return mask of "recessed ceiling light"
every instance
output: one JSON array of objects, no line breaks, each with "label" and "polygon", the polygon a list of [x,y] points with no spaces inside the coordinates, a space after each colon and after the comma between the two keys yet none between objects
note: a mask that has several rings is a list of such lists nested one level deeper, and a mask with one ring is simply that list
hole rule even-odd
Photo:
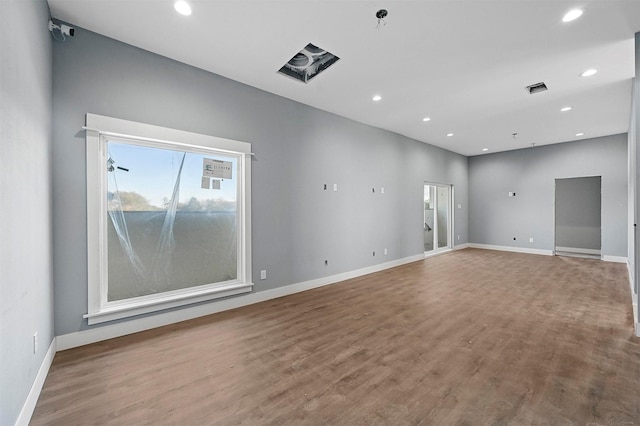
[{"label": "recessed ceiling light", "polygon": [[597,70],[595,69],[589,69],[580,74],[580,76],[584,77],[588,77],[593,75],[597,73]]},{"label": "recessed ceiling light", "polygon": [[191,15],[192,11],[190,6],[187,2],[183,0],[179,0],[174,3],[174,7],[176,11],[182,15],[188,16]]},{"label": "recessed ceiling light", "polygon": [[383,98],[379,95],[374,95],[372,98],[373,101],[377,102],[381,100]]},{"label": "recessed ceiling light", "polygon": [[452,133],[449,133],[445,136],[450,137],[451,137],[455,134]]},{"label": "recessed ceiling light", "polygon": [[488,151],[488,148],[483,148],[482,151],[484,152]]},{"label": "recessed ceiling light", "polygon": [[569,22],[573,21],[580,17],[583,13],[583,10],[579,9],[573,9],[568,12],[563,16],[562,21],[566,23]]},{"label": "recessed ceiling light", "polygon": [[586,134],[582,132],[579,133],[576,133],[576,137],[584,136]]},{"label": "recessed ceiling light", "polygon": [[568,106],[561,108],[561,110],[559,111],[564,112],[572,110],[572,107]]},{"label": "recessed ceiling light", "polygon": [[424,122],[427,122],[431,120],[431,118],[429,117],[425,117],[421,120]]}]

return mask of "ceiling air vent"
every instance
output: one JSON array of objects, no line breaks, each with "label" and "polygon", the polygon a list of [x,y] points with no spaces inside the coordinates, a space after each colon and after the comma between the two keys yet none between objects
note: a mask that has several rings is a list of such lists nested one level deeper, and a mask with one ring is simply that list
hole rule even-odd
[{"label": "ceiling air vent", "polygon": [[340,58],[329,52],[317,47],[310,43],[290,59],[279,71],[279,72],[303,82],[306,83],[340,59]]},{"label": "ceiling air vent", "polygon": [[533,94],[549,90],[544,82],[540,82],[535,84],[531,85],[525,87],[525,89],[529,94]]}]

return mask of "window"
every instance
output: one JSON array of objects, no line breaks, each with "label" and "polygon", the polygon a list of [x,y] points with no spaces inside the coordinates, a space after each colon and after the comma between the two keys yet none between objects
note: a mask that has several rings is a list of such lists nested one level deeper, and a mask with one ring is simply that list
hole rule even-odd
[{"label": "window", "polygon": [[93,324],[174,307],[248,292],[252,290],[250,248],[250,144],[219,138],[91,114],[87,114],[86,138],[87,143],[88,283],[88,323]]}]

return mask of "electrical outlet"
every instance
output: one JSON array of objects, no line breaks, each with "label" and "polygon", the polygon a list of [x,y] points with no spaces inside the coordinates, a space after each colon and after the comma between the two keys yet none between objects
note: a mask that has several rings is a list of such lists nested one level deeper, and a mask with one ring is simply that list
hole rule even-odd
[{"label": "electrical outlet", "polygon": [[385,193],[385,191],[384,187],[381,187],[381,192],[380,190],[381,194],[383,194]]},{"label": "electrical outlet", "polygon": [[38,334],[36,330],[33,335],[33,353],[36,354],[38,350]]},{"label": "electrical outlet", "polygon": [[460,235],[457,235],[457,240],[460,240],[461,236],[460,238]]},{"label": "electrical outlet", "polygon": [[267,271],[265,270],[261,270],[260,273],[260,278],[261,280],[265,280],[267,277]]},{"label": "electrical outlet", "polygon": [[388,250],[386,247],[384,250],[384,255],[388,255]]},{"label": "electrical outlet", "polygon": [[534,238],[532,237],[529,238],[529,243],[533,243],[534,242]]},{"label": "electrical outlet", "polygon": [[336,192],[338,191],[338,185],[339,184],[335,183],[333,185],[333,191]]}]

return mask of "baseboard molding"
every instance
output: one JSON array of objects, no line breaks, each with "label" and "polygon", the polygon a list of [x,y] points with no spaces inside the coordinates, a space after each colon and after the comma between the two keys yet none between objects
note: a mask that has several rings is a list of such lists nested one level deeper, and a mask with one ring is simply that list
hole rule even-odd
[{"label": "baseboard molding", "polygon": [[[541,255],[553,256],[554,253],[553,250],[535,249],[531,249],[519,247],[503,246],[491,245],[485,244],[469,243],[464,247],[493,250],[532,254]],[[619,263],[627,263],[627,257],[619,256],[615,256],[605,255],[601,257],[603,261]],[[584,254],[591,254],[585,251],[589,249],[582,249],[585,250]]]},{"label": "baseboard molding", "polygon": [[31,419],[45,381],[57,350],[56,342],[56,338],[54,337],[41,364],[33,384],[18,417],[14,426],[28,426]]},{"label": "baseboard molding", "polygon": [[623,263],[627,264],[627,257],[617,256],[603,255],[602,258],[603,261],[618,263]]},{"label": "baseboard molding", "polygon": [[468,243],[463,243],[465,244],[454,245],[453,251],[454,250],[460,250],[468,248],[470,248],[470,244]]},{"label": "baseboard molding", "polygon": [[336,283],[424,259],[424,254],[412,256],[356,270],[317,279],[289,285],[246,295],[173,311],[114,324],[101,326],[77,332],[57,336],[57,350],[60,351],[151,329],[216,313],[270,300],[308,290]]},{"label": "baseboard molding", "polygon": [[599,256],[601,255],[601,251],[602,250],[571,247],[566,247],[556,246],[555,250],[557,251],[575,253],[582,254],[595,255]]},{"label": "baseboard molding", "polygon": [[505,246],[491,245],[485,244],[469,243],[468,247],[472,248],[492,250],[513,252],[531,254],[551,256],[553,255],[553,250],[533,249],[519,247]]}]

